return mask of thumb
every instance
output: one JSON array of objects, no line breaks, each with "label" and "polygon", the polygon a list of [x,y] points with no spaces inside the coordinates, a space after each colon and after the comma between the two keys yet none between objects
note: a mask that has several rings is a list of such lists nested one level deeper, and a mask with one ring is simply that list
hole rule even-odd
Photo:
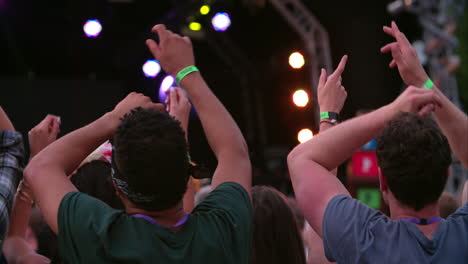
[{"label": "thumb", "polygon": [[430,104],[423,106],[423,108],[417,113],[422,116],[426,116],[431,113],[431,112],[435,110],[435,108],[434,104]]},{"label": "thumb", "polygon": [[170,106],[170,113],[171,113],[174,107],[178,104],[177,95],[177,94],[174,87],[171,87],[169,96],[170,96],[171,105]]},{"label": "thumb", "polygon": [[318,87],[319,89],[323,87],[325,84],[327,80],[327,74],[325,69],[323,67],[321,70],[321,75],[320,75]]},{"label": "thumb", "polygon": [[150,51],[156,59],[158,59],[160,55],[160,50],[159,46],[155,41],[151,39],[147,39],[146,42],[146,44]]}]

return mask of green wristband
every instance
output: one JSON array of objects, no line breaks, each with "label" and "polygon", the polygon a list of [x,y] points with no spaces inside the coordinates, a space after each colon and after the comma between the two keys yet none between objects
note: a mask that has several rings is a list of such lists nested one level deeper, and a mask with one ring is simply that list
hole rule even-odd
[{"label": "green wristband", "polygon": [[326,111],[327,112],[321,112],[320,115],[320,120],[325,119],[333,119],[338,120],[339,116],[339,114],[334,112],[330,112]]},{"label": "green wristband", "polygon": [[429,78],[428,79],[425,83],[422,88],[427,89],[431,89],[435,86],[434,85],[433,81]]},{"label": "green wristband", "polygon": [[195,66],[188,66],[177,73],[176,78],[176,84],[180,86],[181,81],[189,74],[195,72],[199,72],[198,68]]}]

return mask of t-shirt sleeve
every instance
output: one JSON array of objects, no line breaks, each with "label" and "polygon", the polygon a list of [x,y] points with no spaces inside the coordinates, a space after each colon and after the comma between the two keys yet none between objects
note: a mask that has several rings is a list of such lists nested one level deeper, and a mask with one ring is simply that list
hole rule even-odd
[{"label": "t-shirt sleeve", "polygon": [[460,217],[464,217],[468,216],[468,202],[466,202],[463,206],[459,208],[456,212],[449,216],[449,218],[453,218],[454,219]]},{"label": "t-shirt sleeve", "polygon": [[120,211],[115,210],[99,200],[80,192],[70,192],[64,196],[59,207],[58,218],[58,237],[60,254],[68,260],[73,260],[73,263],[81,261],[79,251],[96,250],[91,246],[97,244],[101,238],[100,234],[105,233],[109,224],[113,222],[118,215],[120,215]]},{"label": "t-shirt sleeve", "polygon": [[252,212],[252,208],[250,199],[247,192],[240,184],[232,182],[226,182],[221,184],[208,195],[206,199],[197,206],[194,210],[194,212],[202,213],[203,212],[210,212],[217,211],[224,212],[228,217],[233,218],[250,219]]},{"label": "t-shirt sleeve", "polygon": [[379,212],[363,204],[357,200],[345,195],[337,195],[331,199],[327,206],[323,218],[322,231],[322,235],[326,257],[331,261],[336,262],[356,263],[359,258],[359,253],[370,244],[372,243],[373,237],[370,231],[375,224],[380,220],[386,217]]}]

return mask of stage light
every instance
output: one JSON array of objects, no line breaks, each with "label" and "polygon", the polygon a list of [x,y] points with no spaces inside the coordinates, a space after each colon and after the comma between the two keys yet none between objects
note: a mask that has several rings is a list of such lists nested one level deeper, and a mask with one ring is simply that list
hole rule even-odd
[{"label": "stage light", "polygon": [[300,143],[303,143],[313,138],[314,135],[313,134],[311,130],[306,128],[299,131],[297,138]]},{"label": "stage light", "polygon": [[145,76],[151,78],[152,78],[156,77],[159,73],[161,69],[161,68],[158,62],[154,60],[149,60],[145,62],[142,68]]},{"label": "stage light", "polygon": [[203,5],[200,9],[200,14],[205,15],[209,14],[210,10],[210,7],[207,5]]},{"label": "stage light", "polygon": [[302,89],[298,89],[300,90],[296,90],[293,95],[293,101],[296,106],[300,107],[304,107],[308,104],[309,100],[309,97],[307,92]]},{"label": "stage light", "polygon": [[218,13],[212,18],[212,22],[213,28],[217,31],[224,31],[228,29],[231,24],[230,16],[226,13]]},{"label": "stage light", "polygon": [[299,69],[303,67],[305,63],[305,60],[302,54],[298,52],[293,52],[289,57],[289,63],[291,67],[295,69]]},{"label": "stage light", "polygon": [[191,22],[189,25],[189,29],[193,31],[197,31],[201,30],[202,27],[200,23],[196,22]]},{"label": "stage light", "polygon": [[160,102],[164,102],[167,96],[167,94],[170,88],[173,87],[174,83],[174,78],[170,75],[169,75],[165,77],[161,83],[159,91],[159,96]]},{"label": "stage light", "polygon": [[86,35],[86,36],[91,37],[93,38],[98,36],[101,32],[102,31],[102,27],[100,23],[97,19],[91,19],[93,20],[89,20],[84,24],[83,29]]}]

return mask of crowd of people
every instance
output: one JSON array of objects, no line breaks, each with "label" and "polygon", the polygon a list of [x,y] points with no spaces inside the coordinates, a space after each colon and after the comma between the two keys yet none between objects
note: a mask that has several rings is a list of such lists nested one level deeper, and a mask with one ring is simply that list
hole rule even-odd
[{"label": "crowd of people", "polygon": [[[317,263],[468,263],[468,181],[452,215],[439,209],[439,201],[446,183],[453,153],[468,168],[468,117],[448,100],[427,75],[410,43],[393,21],[391,27],[383,27],[384,32],[395,38],[395,42],[386,45],[381,51],[392,55],[391,68],[397,67],[407,88],[391,103],[371,112],[339,124],[337,118],[348,96],[341,79],[348,57],[344,55],[333,74],[322,70],[318,86],[318,102],[321,114],[319,134],[312,139],[295,147],[288,156],[287,163],[295,197],[288,197],[272,187],[251,185],[252,169],[247,145],[239,128],[227,110],[211,91],[196,67],[191,40],[166,29],[164,25],[156,25],[151,31],[158,35],[159,41],[147,40],[146,45],[165,71],[175,77],[180,88],[171,88],[166,105],[153,103],[150,98],[138,93],[131,93],[111,110],[95,121],[58,139],[61,118],[49,115],[29,132],[30,157],[27,163],[21,134],[17,132],[0,106],[0,237],[3,263],[269,263],[313,264]],[[377,136],[380,191],[390,210],[390,215],[385,215],[352,198],[346,188],[336,177],[336,168],[362,146]],[[209,144],[217,159],[217,167],[209,181],[200,179],[200,168],[191,161],[187,134],[191,104],[196,109]]]}]

